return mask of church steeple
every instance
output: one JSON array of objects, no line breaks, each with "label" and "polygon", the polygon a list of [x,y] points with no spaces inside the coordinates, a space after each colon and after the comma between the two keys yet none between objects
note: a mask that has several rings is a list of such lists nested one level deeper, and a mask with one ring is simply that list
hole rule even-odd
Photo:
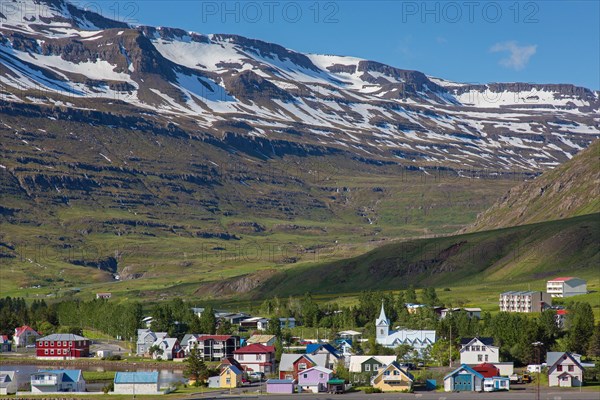
[{"label": "church steeple", "polygon": [[385,339],[389,334],[390,321],[387,319],[384,308],[384,304],[382,300],[381,310],[379,317],[376,321],[376,337],[378,342],[385,342]]}]

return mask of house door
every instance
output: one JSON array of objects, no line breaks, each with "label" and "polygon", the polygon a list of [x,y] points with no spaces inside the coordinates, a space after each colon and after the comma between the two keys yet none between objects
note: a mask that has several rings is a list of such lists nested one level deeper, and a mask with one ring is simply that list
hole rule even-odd
[{"label": "house door", "polygon": [[457,391],[472,391],[472,376],[468,374],[458,374],[454,379],[454,390]]}]

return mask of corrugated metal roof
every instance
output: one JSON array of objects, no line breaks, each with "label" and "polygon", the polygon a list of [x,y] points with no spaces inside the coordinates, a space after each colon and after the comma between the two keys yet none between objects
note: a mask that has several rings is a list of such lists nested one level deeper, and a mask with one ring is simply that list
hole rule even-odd
[{"label": "corrugated metal roof", "polygon": [[39,341],[60,341],[87,340],[87,338],[78,335],[72,334],[66,334],[62,333],[64,334],[53,334],[37,339]]},{"label": "corrugated metal roof", "polygon": [[114,383],[118,384],[135,383],[158,383],[158,372],[154,371],[155,372],[117,372],[114,379]]}]

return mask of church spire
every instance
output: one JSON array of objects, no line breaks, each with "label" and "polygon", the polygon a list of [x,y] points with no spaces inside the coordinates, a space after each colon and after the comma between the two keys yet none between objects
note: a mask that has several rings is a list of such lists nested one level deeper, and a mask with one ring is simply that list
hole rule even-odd
[{"label": "church spire", "polygon": [[379,317],[376,321],[376,326],[389,326],[389,321],[386,316],[384,308],[384,301],[382,300],[381,310],[380,313]]}]

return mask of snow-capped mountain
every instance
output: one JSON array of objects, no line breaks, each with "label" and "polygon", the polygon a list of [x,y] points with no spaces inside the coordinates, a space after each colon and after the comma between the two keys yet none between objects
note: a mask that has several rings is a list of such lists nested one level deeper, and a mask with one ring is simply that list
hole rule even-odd
[{"label": "snow-capped mountain", "polygon": [[149,119],[160,121],[189,135],[208,135],[217,140],[234,137],[258,138],[327,147],[369,158],[420,166],[538,171],[560,164],[600,135],[600,94],[587,89],[564,84],[532,84],[514,83],[474,84],[457,83],[359,58],[299,53],[276,44],[225,34],[206,35],[178,29],[128,25],[76,7],[63,0],[15,0],[7,4],[0,14],[0,93],[8,109],[34,104],[71,109],[108,111],[113,114],[142,115]]}]

